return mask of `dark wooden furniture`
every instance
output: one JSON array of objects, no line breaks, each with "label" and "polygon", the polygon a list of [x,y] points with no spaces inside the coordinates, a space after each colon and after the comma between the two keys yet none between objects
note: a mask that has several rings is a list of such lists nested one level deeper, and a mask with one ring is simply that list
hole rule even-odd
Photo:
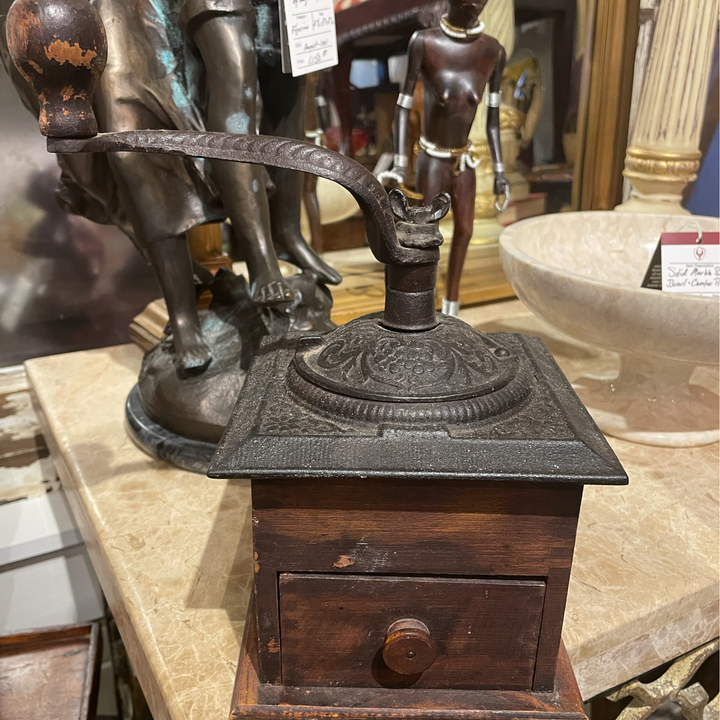
[{"label": "dark wooden furniture", "polygon": [[[488,482],[368,479],[364,481],[343,479],[256,480],[253,485],[254,548],[257,555],[256,582],[261,648],[261,673],[267,683],[304,686],[381,687],[387,684],[418,688],[461,689],[552,690],[582,487],[548,483]],[[384,666],[377,654],[383,648],[389,626],[405,618],[418,618],[427,625],[439,656],[421,676],[411,672],[407,681]]]},{"label": "dark wooden furniture", "polygon": [[[624,484],[628,480],[619,462],[540,340],[509,334],[483,335],[457,319],[434,313],[437,256],[419,254],[399,265],[388,257],[385,312],[361,317],[326,335],[268,339],[258,353],[209,472],[212,477],[252,479],[255,586],[238,671],[232,717],[367,720],[487,720],[495,718],[583,718],[581,700],[560,638],[583,487],[587,484]],[[428,251],[442,241],[434,222],[447,210],[449,199],[436,198],[431,208],[410,209],[399,190],[391,194],[400,248]],[[378,236],[368,215],[368,237]]]},{"label": "dark wooden furniture", "polygon": [[5,720],[26,720],[37,718],[60,720],[91,720],[95,718],[101,655],[101,637],[98,623],[0,636],[0,716]]}]

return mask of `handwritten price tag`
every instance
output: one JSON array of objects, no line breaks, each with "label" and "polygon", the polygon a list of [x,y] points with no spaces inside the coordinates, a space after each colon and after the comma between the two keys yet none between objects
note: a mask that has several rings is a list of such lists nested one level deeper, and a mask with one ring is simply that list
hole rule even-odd
[{"label": "handwritten price tag", "polygon": [[720,295],[720,232],[703,232],[700,243],[696,232],[664,233],[661,238],[662,290],[666,292],[713,295]]},{"label": "handwritten price tag", "polygon": [[333,0],[280,0],[280,13],[283,67],[284,72],[291,71],[295,77],[335,66],[338,62],[337,41]]}]

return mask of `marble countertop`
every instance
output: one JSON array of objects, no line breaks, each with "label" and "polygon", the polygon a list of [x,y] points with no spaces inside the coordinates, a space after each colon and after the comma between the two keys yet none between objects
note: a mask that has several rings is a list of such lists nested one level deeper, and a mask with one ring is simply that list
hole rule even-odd
[{"label": "marble countertop", "polygon": [[[127,436],[124,426],[124,400],[138,377],[141,350],[129,345],[29,360],[25,365],[40,408],[47,440],[93,562],[155,720],[223,720],[227,718],[252,577],[249,483],[215,480],[173,469],[143,454]],[[630,475],[629,487],[587,487],[583,502],[563,636],[585,700],[718,636],[718,445],[682,450],[645,447],[611,439],[611,444]],[[537,320],[518,300],[463,311],[460,316],[485,331],[541,335],[571,381],[590,371],[612,369],[618,358],[574,342]]]}]

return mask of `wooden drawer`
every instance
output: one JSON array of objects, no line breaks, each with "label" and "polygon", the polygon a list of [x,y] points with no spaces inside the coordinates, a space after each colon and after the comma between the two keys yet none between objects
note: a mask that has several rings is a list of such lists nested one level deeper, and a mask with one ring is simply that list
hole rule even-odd
[{"label": "wooden drawer", "polygon": [[[403,687],[474,689],[530,689],[532,685],[546,585],[541,581],[402,577],[369,575],[338,575],[285,573],[279,577],[279,600],[281,639],[282,683],[287,686]],[[383,648],[389,626],[402,619],[412,619],[425,624],[435,646],[434,661],[423,673],[400,674],[389,669],[383,658]]]}]

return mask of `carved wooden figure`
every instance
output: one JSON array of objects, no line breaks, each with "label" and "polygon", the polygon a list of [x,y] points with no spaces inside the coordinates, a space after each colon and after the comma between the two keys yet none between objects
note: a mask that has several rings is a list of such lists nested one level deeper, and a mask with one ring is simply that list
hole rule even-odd
[{"label": "carved wooden figure", "polygon": [[476,186],[475,169],[479,163],[469,136],[477,109],[487,84],[488,95],[487,135],[495,173],[494,193],[509,200],[509,184],[504,174],[501,151],[499,114],[501,77],[505,62],[505,51],[495,39],[483,33],[483,24],[477,19],[488,0],[450,0],[448,13],[441,20],[440,27],[417,32],[411,40],[408,51],[408,73],[398,101],[395,136],[395,159],[393,169],[384,176],[404,184],[408,163],[406,148],[408,122],[417,80],[422,79],[424,86],[424,134],[419,143],[419,155],[416,166],[416,188],[427,201],[441,191],[449,193],[452,199],[454,230],[448,272],[446,297],[443,301],[443,312],[454,316],[458,313],[460,279],[473,229]]}]

